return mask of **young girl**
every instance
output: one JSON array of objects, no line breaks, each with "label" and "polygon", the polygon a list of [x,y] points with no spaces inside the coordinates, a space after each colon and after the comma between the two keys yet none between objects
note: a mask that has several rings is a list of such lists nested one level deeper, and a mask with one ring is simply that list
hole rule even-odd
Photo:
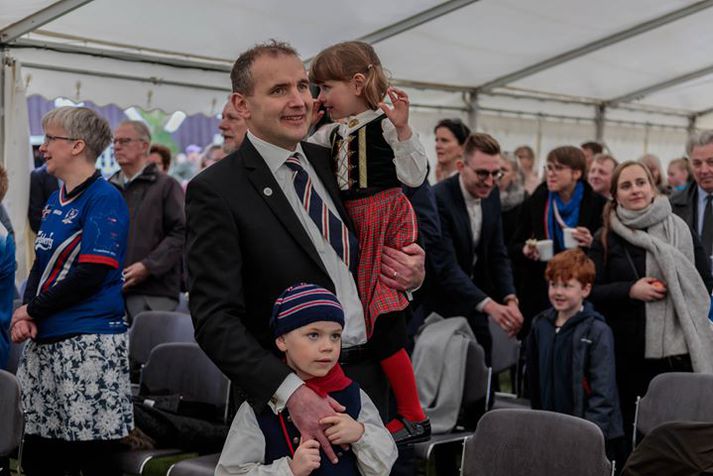
[{"label": "young girl", "polygon": [[[379,278],[384,247],[399,249],[417,240],[417,222],[410,203],[401,191],[402,184],[412,187],[420,186],[427,176],[427,160],[424,149],[408,124],[408,96],[403,92],[390,87],[378,57],[370,45],[360,42],[346,42],[334,45],[319,53],[311,65],[310,80],[320,87],[319,101],[333,120],[341,123],[327,125],[311,137],[312,141],[332,148],[334,167],[343,200],[355,226],[360,246],[360,258],[357,270],[357,283],[364,311],[369,346],[380,362],[396,397],[398,417],[387,424],[397,443],[424,441],[430,436],[430,423],[420,406],[411,362],[404,348],[406,339],[405,310],[409,303],[402,293],[384,284]],[[393,108],[382,103],[388,93]],[[389,277],[397,281],[398,274]]]}]

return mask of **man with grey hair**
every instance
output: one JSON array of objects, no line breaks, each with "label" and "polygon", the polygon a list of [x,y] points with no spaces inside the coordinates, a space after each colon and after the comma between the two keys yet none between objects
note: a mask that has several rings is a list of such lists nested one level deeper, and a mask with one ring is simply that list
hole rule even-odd
[{"label": "man with grey hair", "polygon": [[708,257],[713,255],[713,130],[705,130],[690,136],[687,146],[687,153],[692,167],[695,180],[684,190],[674,195],[671,199],[672,208],[675,213],[686,221],[691,228],[697,233]]},{"label": "man with grey hair", "polygon": [[247,131],[247,125],[244,119],[238,113],[233,106],[229,99],[226,103],[222,112],[221,120],[218,127],[223,138],[223,150],[225,154],[229,154],[239,149]]},{"label": "man with grey hair", "polygon": [[184,193],[180,185],[174,178],[160,172],[155,163],[149,162],[148,155],[151,137],[148,127],[141,121],[124,121],[115,129],[113,142],[115,157],[121,169],[110,178],[110,182],[120,190],[130,210],[130,226],[124,273],[124,288],[127,316],[129,323],[140,312],[150,310],[172,311],[176,309],[182,281],[182,260],[185,237]]}]

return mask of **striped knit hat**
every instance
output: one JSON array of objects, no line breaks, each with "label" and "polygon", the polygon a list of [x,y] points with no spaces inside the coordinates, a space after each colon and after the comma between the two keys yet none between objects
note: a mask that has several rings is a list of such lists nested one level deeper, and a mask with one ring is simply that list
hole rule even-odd
[{"label": "striped knit hat", "polygon": [[344,327],[344,313],[341,305],[333,293],[319,286],[312,284],[302,283],[288,288],[279,296],[274,305],[270,325],[273,331],[274,337],[279,337],[293,330],[317,321],[333,321]]}]

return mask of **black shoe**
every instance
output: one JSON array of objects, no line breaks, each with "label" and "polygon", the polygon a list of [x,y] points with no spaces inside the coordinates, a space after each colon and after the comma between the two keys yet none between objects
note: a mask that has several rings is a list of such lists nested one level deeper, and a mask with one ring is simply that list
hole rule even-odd
[{"label": "black shoe", "polygon": [[430,420],[427,418],[418,422],[413,422],[401,416],[397,416],[396,419],[400,421],[405,427],[392,434],[392,436],[397,445],[404,445],[418,443],[428,441],[431,435],[431,427]]}]

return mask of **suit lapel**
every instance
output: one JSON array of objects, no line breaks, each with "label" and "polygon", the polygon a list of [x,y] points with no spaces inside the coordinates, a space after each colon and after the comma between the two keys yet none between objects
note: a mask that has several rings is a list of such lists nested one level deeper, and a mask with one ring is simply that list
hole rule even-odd
[{"label": "suit lapel", "polygon": [[257,194],[267,203],[275,216],[296,241],[324,272],[328,274],[320,257],[302,224],[267,165],[252,144],[246,138],[240,150],[240,159],[244,166],[249,171],[248,177]]},{"label": "suit lapel", "polygon": [[467,256],[469,256],[472,262],[474,252],[473,245],[473,239],[472,228],[470,218],[465,201],[460,186],[458,174],[448,179],[448,185],[453,202],[456,206],[454,208],[454,215],[458,221],[461,228],[465,228],[467,239]]}]

